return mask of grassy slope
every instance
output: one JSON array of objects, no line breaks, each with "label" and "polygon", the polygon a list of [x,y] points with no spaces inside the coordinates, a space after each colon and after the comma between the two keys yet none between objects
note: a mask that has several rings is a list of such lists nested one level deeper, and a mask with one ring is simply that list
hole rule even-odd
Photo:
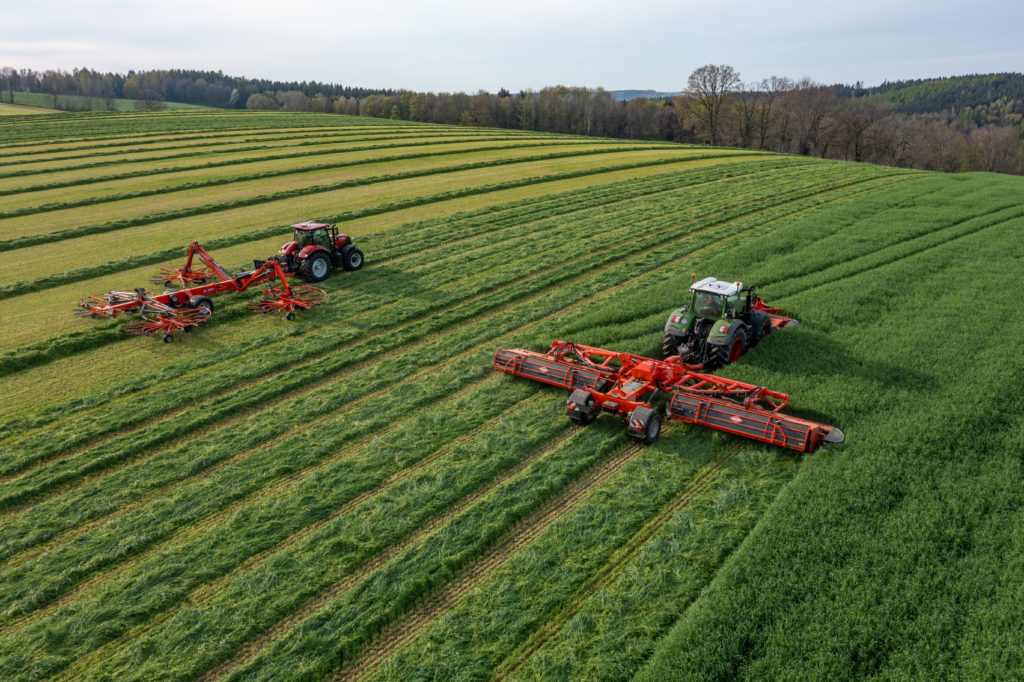
[{"label": "grassy slope", "polygon": [[[1020,621],[1021,409],[1016,354],[1024,327],[1004,310],[1005,293],[1021,285],[1021,179],[986,175],[949,176],[727,151],[615,143],[604,155],[578,155],[596,142],[319,116],[162,112],[0,122],[0,137],[13,145],[0,207],[0,238],[19,275],[50,283],[2,302],[4,394],[0,399],[0,672],[11,678],[64,673],[85,677],[342,675],[508,677],[699,678],[1011,676],[1023,663],[1015,626]],[[583,432],[566,428],[558,392],[492,375],[488,358],[497,344],[541,347],[554,336],[655,354],[665,311],[675,306],[691,271],[744,278],[805,322],[771,337],[725,374],[789,392],[796,411],[840,424],[849,443],[804,459],[688,427],[673,427],[649,453],[629,448],[616,421],[607,417]],[[225,297],[207,328],[170,346],[122,336],[117,325],[64,316],[81,294],[140,282],[166,259],[163,243],[241,235],[214,252],[229,267],[277,248],[283,223],[310,217],[339,217],[368,254],[367,269],[326,281],[331,302],[292,325],[244,313],[245,296]],[[46,248],[17,245],[33,215],[44,222],[65,213],[68,229],[129,219]],[[311,152],[310,164],[423,151],[437,155],[308,172],[281,151]],[[227,180],[222,189],[123,199],[126,193],[172,188],[179,180]],[[307,188],[352,172],[375,182],[278,198],[276,189]],[[162,208],[207,205],[220,193],[252,205],[167,218]],[[92,175],[118,177],[61,192],[44,186]],[[109,270],[71,272],[84,255],[109,260]],[[447,166],[464,170],[400,179],[387,175]],[[44,203],[85,199],[90,206],[42,210]],[[80,168],[113,151],[118,165]],[[394,149],[348,152],[392,139]],[[252,177],[267,170],[285,172],[280,182]],[[575,150],[573,156],[494,164]],[[152,160],[196,148],[202,155]]]}]

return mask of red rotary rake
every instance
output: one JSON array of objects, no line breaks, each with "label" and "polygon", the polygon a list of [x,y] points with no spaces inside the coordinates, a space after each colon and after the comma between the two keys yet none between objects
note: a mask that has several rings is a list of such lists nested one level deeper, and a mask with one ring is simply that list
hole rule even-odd
[{"label": "red rotary rake", "polygon": [[825,444],[842,442],[845,436],[840,429],[782,413],[789,401],[788,395],[734,380],[694,371],[676,358],[664,361],[556,340],[547,354],[521,349],[498,349],[492,363],[496,370],[574,391],[566,402],[568,417],[580,425],[590,424],[602,410],[624,417],[630,437],[648,443],[656,441],[661,429],[661,415],[650,405],[659,393],[672,393],[666,412],[668,417],[738,435],[802,452],[810,452]]},{"label": "red rotary rake", "polygon": [[[167,287],[178,285],[183,289],[169,289],[158,295],[154,295],[141,288],[130,291],[112,291],[81,300],[75,312],[82,316],[97,318],[114,317],[124,313],[140,313],[142,318],[125,326],[125,332],[135,335],[161,335],[164,342],[172,342],[176,332],[189,331],[208,319],[213,311],[213,302],[208,296],[226,291],[243,291],[256,283],[267,283],[261,297],[249,305],[250,309],[264,313],[283,313],[288,320],[295,319],[295,310],[306,310],[325,301],[327,294],[321,289],[309,286],[296,287],[289,285],[287,273],[278,257],[254,261],[254,269],[233,275],[218,264],[199,242],[193,242],[188,249],[186,264],[181,268],[164,268],[152,282]],[[193,268],[193,260],[196,256],[204,265]]]}]

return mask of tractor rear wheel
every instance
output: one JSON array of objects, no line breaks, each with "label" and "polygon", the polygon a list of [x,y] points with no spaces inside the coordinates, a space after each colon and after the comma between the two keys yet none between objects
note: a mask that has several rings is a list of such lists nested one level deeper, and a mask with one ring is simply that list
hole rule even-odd
[{"label": "tractor rear wheel", "polygon": [[303,260],[299,266],[299,274],[308,282],[314,283],[322,281],[327,278],[331,270],[331,262],[329,257],[325,252],[319,251],[312,254]]},{"label": "tractor rear wheel", "polygon": [[679,345],[681,340],[678,336],[671,334],[665,334],[662,346],[663,359],[679,355]]},{"label": "tractor rear wheel", "polygon": [[707,359],[703,366],[703,370],[712,371],[726,365],[738,361],[746,350],[746,333],[742,330],[737,330],[729,344],[723,346],[708,344],[708,350]]}]

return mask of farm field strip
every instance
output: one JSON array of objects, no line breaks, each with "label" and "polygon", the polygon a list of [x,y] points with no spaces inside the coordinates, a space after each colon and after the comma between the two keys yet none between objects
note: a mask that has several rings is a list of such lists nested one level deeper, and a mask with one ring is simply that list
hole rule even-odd
[{"label": "farm field strip", "polygon": [[505,679],[515,672],[541,648],[552,635],[560,630],[569,619],[576,615],[584,604],[599,591],[604,588],[621,573],[625,566],[634,559],[641,549],[675,514],[709,486],[718,474],[723,465],[738,453],[741,446],[737,444],[730,448],[697,474],[675,500],[656,515],[648,520],[623,546],[616,550],[607,563],[558,608],[554,616],[544,621],[526,640],[513,655],[505,659],[492,673],[494,679]]},{"label": "farm field strip", "polygon": [[[375,241],[372,247],[386,262],[404,262],[412,266],[418,258],[439,264],[443,261],[431,254],[436,249],[444,249],[447,254],[455,244],[466,245],[467,240],[479,239],[478,235],[489,230],[491,226],[484,220],[478,221],[472,216],[463,220],[476,224],[470,229],[458,229],[442,224],[436,228],[439,238],[447,236],[449,240],[434,248],[420,249],[408,246],[433,238],[433,223],[417,229],[415,236],[408,235],[408,228],[402,228],[400,238],[393,240],[391,248],[383,239]],[[127,416],[145,420],[148,406],[153,405],[150,415],[166,414],[170,419],[177,415],[170,411],[176,407],[175,403],[153,402],[167,392],[168,385],[155,375],[140,382],[146,387],[142,398],[135,391],[121,390],[108,390],[103,393],[109,401],[123,395],[122,401],[130,400],[134,410],[122,410],[115,404],[108,413],[97,414],[92,420],[102,429],[117,428]],[[96,410],[99,405],[87,404],[74,409],[71,405],[56,406],[40,415],[32,422],[21,421],[9,422],[4,428],[8,436],[0,444],[10,444],[13,433],[20,439],[31,436],[35,427],[52,423],[56,414],[66,414],[68,419],[76,418],[75,435],[85,438],[96,432],[85,429],[83,434],[82,410]],[[498,246],[510,239],[520,239],[532,234],[546,217],[541,216],[549,212],[548,205],[569,204],[574,212],[584,211],[595,205],[592,200],[572,203],[567,199],[554,199],[537,203],[538,210],[527,214],[536,220],[524,222],[516,229],[501,229],[502,238],[494,243]],[[610,195],[620,202],[632,201],[639,195],[649,197],[655,192],[672,192],[680,189],[678,181],[667,185],[645,181],[619,199],[617,195]],[[68,441],[66,435],[55,438],[52,431],[33,447],[44,447],[47,441],[59,442],[62,449],[82,444],[82,440]],[[500,221],[496,213],[492,226],[499,227],[510,221],[525,220],[517,209],[507,209],[508,216]],[[718,174],[700,173],[692,177],[689,187],[721,179]],[[199,366],[207,378],[211,376],[210,372],[226,360],[219,357],[212,361],[203,361]],[[171,381],[188,383],[193,378],[179,367]],[[269,338],[265,336],[260,346],[261,351],[266,351],[272,345],[281,341],[278,334]],[[318,360],[335,346],[307,356],[300,364]],[[358,286],[371,285],[380,280],[371,270]],[[264,366],[258,372],[259,376],[269,379],[271,368]],[[307,326],[300,337],[290,334],[285,337],[293,340],[305,337],[310,331]],[[289,366],[287,361],[272,368],[280,371]],[[322,325],[319,317],[309,322],[311,326],[315,320],[317,329]],[[237,352],[250,355],[253,350],[246,348]],[[389,289],[384,289],[381,295],[390,297]],[[229,358],[245,357],[236,353]],[[610,210],[606,202],[602,211]],[[355,287],[348,287],[349,296]],[[242,387],[249,380],[242,379]]]},{"label": "farm field strip", "polygon": [[[622,164],[616,167],[564,172],[554,176],[528,177],[500,183],[475,186],[434,194],[412,196],[392,203],[372,205],[343,214],[323,217],[327,221],[336,222],[389,213],[472,198],[470,205],[483,203],[479,196],[509,191],[520,196],[543,192],[559,186],[576,185],[581,178],[597,179],[594,174],[609,178],[621,177],[625,174],[654,175],[674,167],[682,169],[703,167],[702,161],[667,159],[644,164]],[[40,278],[28,283],[7,287],[6,296],[22,296],[46,289],[46,294],[23,300],[26,304],[30,299],[33,320],[49,308],[55,311],[63,308],[67,300],[79,298],[82,292],[71,284],[87,279],[101,278],[93,287],[122,288],[133,271],[145,279],[153,273],[146,265],[171,264],[180,262],[182,250],[179,246],[144,256],[137,256]],[[58,358],[72,349],[58,349],[48,340],[26,346],[13,354],[7,353],[0,363],[0,375],[10,373],[38,361],[30,358]],[[275,248],[280,244],[280,226],[204,241],[207,247],[216,250],[225,263],[222,248],[248,244],[263,238]],[[74,335],[73,349],[78,350],[101,343],[100,338],[111,338],[110,327],[103,328],[84,320],[64,315],[63,330],[80,330]],[[38,338],[38,333],[16,313],[8,317],[9,344],[25,338]],[[310,199],[274,202],[272,218],[281,220],[294,219],[294,204],[308,204]],[[254,206],[230,211],[232,222],[242,228],[258,210]],[[198,216],[198,223],[208,230],[216,229],[215,219],[226,216]],[[325,207],[337,199],[334,192],[316,197]],[[251,246],[238,253],[254,253]],[[61,287],[67,288],[61,297]]]},{"label": "farm field strip", "polygon": [[661,522],[655,533],[641,542],[636,535],[574,600],[568,602],[515,653],[491,673],[494,679],[534,679],[571,674],[574,678],[605,679],[626,679],[646,660],[659,640],[713,578],[717,570],[737,548],[766,509],[796,473],[795,462],[777,460],[763,451],[732,461],[717,477],[699,490],[689,489],[685,502],[672,505],[677,510]]},{"label": "farm field strip", "polygon": [[[122,391],[122,389],[108,385],[97,395],[119,395]],[[38,296],[33,296],[32,304],[34,307],[46,311],[45,300],[46,299],[40,300]],[[66,411],[63,407],[61,409],[54,411],[48,411],[42,416],[33,417],[37,422],[48,414],[56,414]],[[696,169],[693,171],[687,171],[687,177],[690,177],[691,174],[696,173],[702,177],[706,177],[705,173],[707,169]],[[145,377],[141,377],[132,383],[137,384],[148,385],[152,383],[150,379]],[[26,423],[22,422],[13,428],[13,432],[23,432],[28,426]],[[436,221],[440,224],[437,229],[439,230],[438,237],[440,238],[444,238],[442,221]],[[385,258],[391,257],[391,254],[397,254],[401,249],[397,252],[393,247],[391,251],[383,254]],[[124,339],[123,335],[119,334],[115,334],[109,337],[111,340],[115,338],[123,341]],[[276,337],[288,336],[291,332],[276,332]],[[59,290],[53,294],[55,299],[64,299]],[[140,274],[135,275],[140,278],[144,277],[147,273],[147,269],[143,268]],[[404,239],[404,235],[399,234],[396,243],[401,243]],[[250,344],[243,344],[244,352],[249,352]],[[190,357],[187,361],[190,365],[194,365],[196,361]],[[477,226],[474,228],[477,232],[482,229],[486,229],[486,225],[483,227]],[[101,360],[101,366],[102,364],[102,358],[92,358],[91,362],[96,363],[97,360]],[[413,239],[412,244],[413,244],[412,248],[415,249],[418,241]],[[201,366],[209,365],[210,360],[205,360]],[[407,251],[410,247],[410,243],[406,242],[405,248]],[[514,213],[519,209],[512,208],[508,210]],[[147,356],[146,361],[152,361],[152,356]],[[372,248],[376,249],[378,248],[378,244],[374,244]],[[14,365],[8,360],[8,367]],[[221,353],[228,351],[230,349],[223,349]],[[648,182],[645,180],[640,181],[632,181],[635,182]],[[54,310],[55,315],[60,310]],[[519,203],[515,203],[510,206],[515,206]],[[478,212],[473,214],[482,213],[479,209]],[[135,273],[139,273],[140,271],[136,269]],[[267,338],[265,331],[264,333],[264,338]],[[67,407],[71,407],[72,404],[68,404]],[[435,223],[430,223],[428,224],[432,225]],[[96,288],[100,288],[98,284]],[[133,346],[137,348],[139,346]],[[51,355],[50,357],[55,357]]]},{"label": "farm field strip", "polygon": [[[389,134],[399,138],[417,134],[459,135],[459,128],[443,129],[403,127],[399,129],[370,127],[360,129],[347,126],[329,128],[265,129],[235,133],[221,132],[199,135],[195,134],[146,138],[131,137],[92,142],[82,142],[73,147],[47,145],[6,154],[8,161],[0,162],[0,167],[15,165],[25,160],[64,160],[87,159],[96,155],[159,151],[178,151],[184,149],[204,149],[210,147],[286,141],[309,141],[314,143],[324,139],[356,139],[369,135],[381,138]],[[471,136],[497,135],[496,131],[463,129],[462,133]],[[62,154],[67,152],[86,152],[67,156],[45,156],[49,154]],[[126,148],[136,148],[125,153]]]},{"label": "farm field strip", "polygon": [[[410,637],[397,642],[403,648],[392,651],[391,670],[405,670],[417,675],[430,675],[444,668],[449,676],[486,675],[527,641],[531,633],[568,601],[585,590],[590,582],[600,579],[602,569],[614,563],[617,554],[628,549],[631,539],[640,536],[642,542],[645,526],[656,525],[665,507],[682,506],[713,479],[718,466],[705,451],[696,456],[685,454],[691,439],[666,433],[659,442],[665,445],[639,449],[638,456],[616,477],[596,488],[578,507],[561,514],[519,550],[506,558],[438,612],[438,617]],[[514,621],[510,622],[504,617],[505,609],[527,590],[533,597],[524,600]],[[464,645],[476,637],[483,637],[487,647],[474,647],[472,659]],[[299,662],[283,657],[276,669]],[[334,679],[355,678],[342,668]],[[554,562],[564,567],[558,572],[549,571]],[[438,637],[443,635],[444,643],[440,651]],[[726,453],[721,457],[726,460],[734,453]],[[258,671],[254,677],[266,679]],[[265,660],[264,671],[271,664]]]},{"label": "farm field strip", "polygon": [[[561,158],[514,159],[490,164],[484,162],[439,170],[410,171],[406,173],[358,178],[325,186],[305,187],[263,195],[249,196],[221,204],[207,204],[72,229],[77,253],[84,261],[97,264],[66,271],[58,255],[45,245],[29,246],[19,252],[21,256],[14,264],[16,271],[8,276],[24,278],[0,286],[0,295],[10,297],[32,292],[54,285],[78,281],[132,266],[164,261],[181,252],[181,231],[189,230],[193,238],[212,248],[249,242],[269,234],[280,235],[281,227],[252,231],[250,219],[257,206],[274,217],[294,216],[300,206],[306,209],[298,215],[323,213],[317,208],[333,206],[342,196],[355,208],[351,212],[365,215],[457,197],[585,175],[594,176],[627,168],[689,163],[694,160],[672,156],[631,163],[631,156],[645,153],[620,152],[614,164],[594,167],[589,155],[570,153]],[[117,260],[102,261],[123,247],[126,237],[147,249],[163,248],[149,256],[123,257]],[[563,171],[554,175],[536,176],[534,170],[543,166],[555,166]],[[382,191],[395,199],[389,206],[376,203]],[[32,277],[39,269],[60,274]],[[38,268],[27,267],[25,261],[38,263]]]},{"label": "farm field strip", "polygon": [[[373,152],[404,150],[445,149],[456,151],[461,149],[504,148],[515,146],[561,146],[586,145],[587,141],[557,141],[539,137],[524,138],[495,136],[486,138],[421,138],[405,143],[389,141],[370,145],[347,142],[327,143],[314,149],[302,149],[300,153],[269,154],[263,151],[241,154],[208,162],[176,165],[146,164],[128,171],[102,175],[90,170],[69,170],[51,174],[44,183],[3,188],[0,182],[0,195],[21,195],[24,199],[19,203],[5,201],[5,205],[20,209],[33,203],[39,205],[58,205],[55,201],[46,202],[48,198],[60,199],[64,202],[111,195],[115,190],[121,190],[123,196],[160,187],[177,188],[197,182],[220,179],[225,181],[270,172],[286,173],[289,168],[312,167],[330,167],[322,158],[350,154],[356,159],[371,157]],[[410,153],[377,158],[376,160],[391,160],[416,157]],[[233,174],[226,173],[223,169],[238,172]],[[313,165],[309,161],[321,161]]]},{"label": "farm field strip", "polygon": [[[437,291],[440,290],[436,288],[442,284],[438,282],[431,285],[430,290],[432,291],[431,296],[436,298]],[[393,307],[401,308],[406,306],[408,302],[402,301],[398,301],[389,305]],[[41,454],[35,445],[29,448],[29,449],[37,455]],[[631,215],[626,217],[626,223],[625,227],[629,226]],[[68,445],[64,441],[61,446],[62,450]],[[531,248],[535,246],[539,246],[543,244],[536,243],[531,244]],[[668,221],[670,224],[676,222],[671,217]],[[507,259],[507,252],[503,252],[502,254],[497,254],[500,256],[505,255]],[[486,274],[486,270],[476,274],[478,275],[482,274]],[[658,233],[656,231],[652,236],[656,237]],[[558,237],[553,238],[557,241]],[[385,306],[385,312],[388,306]],[[579,260],[579,256],[578,258],[575,260]],[[506,283],[506,287],[509,283]]]},{"label": "farm field strip", "polygon": [[[296,380],[292,380],[291,385],[294,386],[302,387],[302,393],[310,392],[319,388],[322,382],[307,385],[301,376]],[[59,518],[64,519],[70,518],[83,508],[77,504],[72,504],[71,508],[67,509],[62,513],[55,515]],[[421,333],[416,333],[411,338],[416,339],[420,342],[435,337],[442,332],[438,332],[431,335],[424,335]],[[179,433],[195,433],[197,425],[185,423],[183,430],[179,427]],[[86,499],[101,499],[108,500],[111,496],[109,492],[105,495],[88,495]],[[38,533],[39,525],[29,520],[31,516],[24,517],[33,529],[33,533]],[[138,447],[144,450],[146,444],[149,440],[143,438],[138,440],[139,442]],[[48,472],[44,479],[51,483],[54,479],[52,472]],[[95,465],[96,462],[94,453],[87,460],[91,465]],[[154,442],[158,442],[162,440],[161,436],[156,436]],[[271,377],[270,382],[277,384],[278,382]],[[37,452],[34,447],[29,449],[29,451]],[[58,450],[54,452],[62,452],[65,446]],[[8,533],[10,536],[12,529],[8,528]],[[204,413],[200,410],[200,414]]]},{"label": "farm field strip", "polygon": [[[207,670],[196,681],[219,679],[226,676],[236,668],[246,663],[269,643],[278,639],[309,616],[318,611],[331,600],[348,591],[396,557],[422,542],[430,535],[447,525],[486,496],[492,494],[513,478],[577,435],[577,430],[569,426],[561,433],[538,448],[527,458],[505,471],[485,486],[464,497],[442,514],[434,516],[401,542],[392,546],[361,565],[359,570],[335,582],[298,606],[292,611],[255,637],[247,640],[232,657]],[[189,602],[195,603],[212,597],[225,588],[227,582],[238,578],[241,572],[236,571],[214,584],[204,586],[205,595]],[[247,571],[253,564],[244,567]],[[327,522],[335,521],[333,516]]]},{"label": "farm field strip", "polygon": [[[55,139],[48,142],[29,142],[11,143],[6,146],[11,149],[18,149],[25,153],[44,152],[48,150],[69,151],[92,145],[120,145],[131,146],[180,141],[201,141],[220,138],[227,139],[251,136],[253,140],[259,140],[261,136],[288,136],[310,134],[362,134],[365,129],[381,131],[406,132],[415,126],[406,125],[389,127],[382,125],[351,125],[357,119],[346,117],[347,121],[334,126],[271,126],[215,130],[209,131],[200,125],[190,129],[129,134],[117,134],[101,136],[85,136],[62,139]],[[451,130],[452,126],[429,126],[440,131]]]},{"label": "farm field strip", "polygon": [[[163,175],[147,183],[134,182],[132,192],[95,193],[87,186],[83,186],[81,198],[72,198],[66,189],[47,193],[62,200],[58,202],[39,203],[32,197],[10,202],[10,209],[0,212],[0,221],[25,215],[52,212],[158,196],[166,199],[178,192],[195,192],[213,187],[227,187],[232,190],[244,183],[248,191],[263,180],[285,178],[294,184],[298,181],[313,183],[338,177],[327,171],[339,171],[364,166],[383,169],[390,165],[413,169],[422,167],[427,159],[452,160],[484,155],[495,159],[529,154],[528,150],[543,149],[552,154],[577,149],[582,153],[633,151],[644,148],[633,145],[622,145],[574,143],[562,144],[549,141],[525,142],[516,140],[497,145],[469,143],[419,145],[430,148],[406,154],[380,155],[378,150],[359,150],[339,149],[324,153],[333,155],[319,163],[309,163],[305,157],[292,157],[285,162],[267,162],[259,158],[255,164],[265,169],[234,175],[206,172],[198,179],[183,177],[180,184],[167,183]],[[275,189],[288,188],[289,182],[275,184]],[[196,203],[205,200],[200,191],[195,198]],[[159,207],[165,211],[171,208],[165,201]],[[231,200],[231,192],[224,192],[224,200]],[[398,162],[418,161],[412,164]],[[116,190],[124,183],[117,183]]]},{"label": "farm field strip", "polygon": [[[64,226],[52,238],[68,239],[95,233],[99,225],[111,224],[142,225],[166,219],[162,216],[194,215],[219,211],[261,199],[267,201],[375,183],[523,163],[587,156],[626,154],[647,151],[641,147],[629,146],[540,144],[507,147],[478,153],[472,150],[436,154],[428,152],[416,153],[398,161],[366,154],[364,159],[301,168],[289,173],[256,174],[253,178],[214,180],[186,188],[163,187],[135,192],[125,197],[117,195],[56,205],[45,209],[46,218]],[[34,225],[31,216],[19,210],[0,218],[2,233],[29,238],[41,229],[37,221]],[[94,205],[103,204],[104,223],[95,223]],[[5,250],[17,248],[19,243],[12,238],[5,241]],[[685,157],[686,153],[674,152],[676,156]],[[483,160],[474,161],[473,156],[482,156]],[[387,172],[396,167],[398,172]]]}]

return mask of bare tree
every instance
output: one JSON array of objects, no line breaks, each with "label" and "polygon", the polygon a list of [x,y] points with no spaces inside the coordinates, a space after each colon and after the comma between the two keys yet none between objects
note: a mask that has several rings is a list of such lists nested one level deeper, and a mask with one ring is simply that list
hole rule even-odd
[{"label": "bare tree", "polygon": [[737,90],[740,84],[739,74],[730,66],[708,64],[697,69],[691,74],[688,80],[688,93],[696,99],[704,122],[707,126],[712,145],[717,145],[719,141],[719,125],[722,107],[731,93]]},{"label": "bare tree", "polygon": [[759,86],[761,97],[761,104],[758,114],[758,149],[767,149],[769,133],[773,119],[773,111],[777,97],[781,94],[793,88],[793,83],[789,78],[773,76],[769,79],[763,79]]}]

